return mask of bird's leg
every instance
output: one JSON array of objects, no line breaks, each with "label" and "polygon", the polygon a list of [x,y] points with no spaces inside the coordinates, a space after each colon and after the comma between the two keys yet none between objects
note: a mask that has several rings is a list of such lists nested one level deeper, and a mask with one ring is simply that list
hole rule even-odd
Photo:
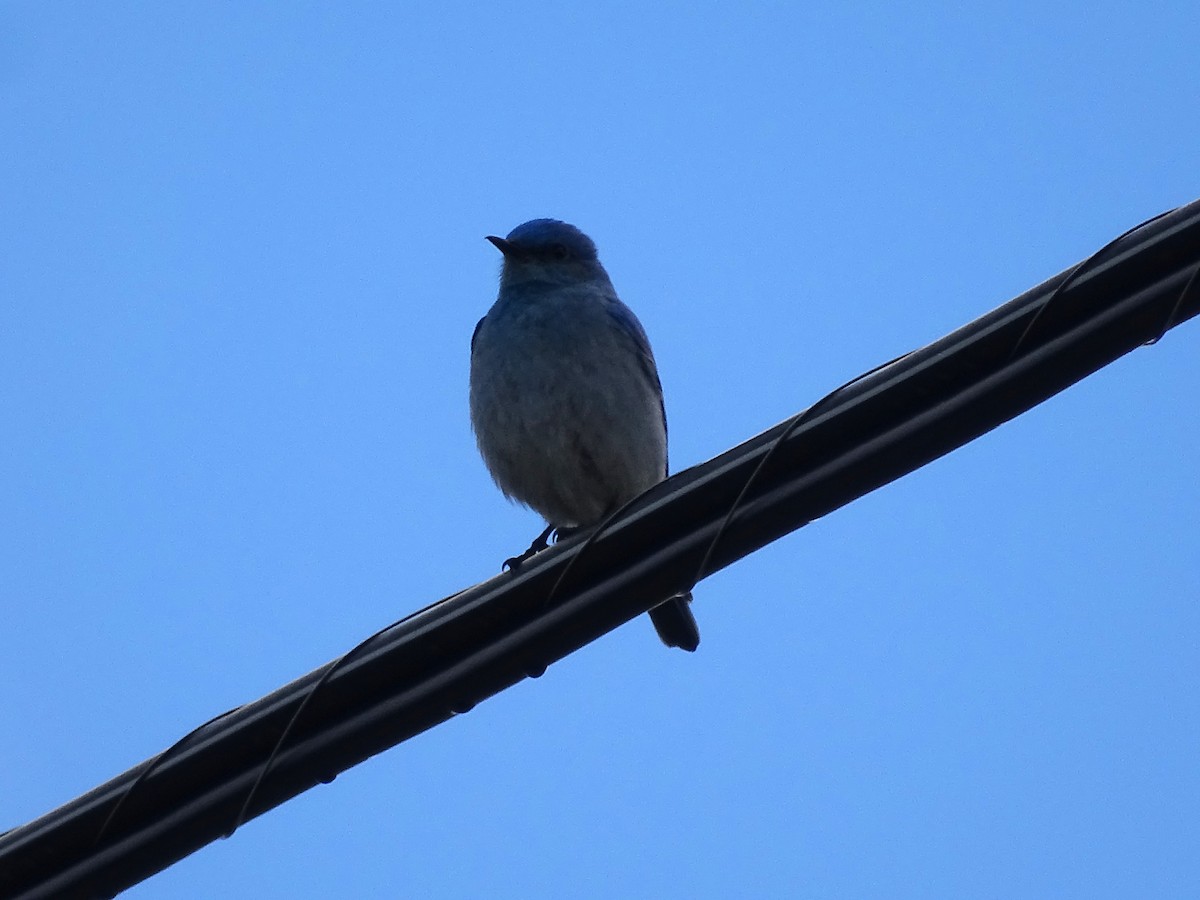
[{"label": "bird's leg", "polygon": [[527,560],[548,547],[550,537],[555,531],[555,526],[549,524],[544,531],[533,541],[528,549],[519,556],[506,559],[503,564],[502,569],[508,571],[515,571]]}]

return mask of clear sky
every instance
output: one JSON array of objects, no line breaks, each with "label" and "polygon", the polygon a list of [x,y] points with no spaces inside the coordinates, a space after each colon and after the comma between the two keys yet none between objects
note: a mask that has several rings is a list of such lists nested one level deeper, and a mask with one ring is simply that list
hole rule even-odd
[{"label": "clear sky", "polygon": [[[863,370],[937,338],[1076,262],[1134,223],[1200,196],[1196,3],[822,4],[48,3],[0,2],[0,830],[36,817],[161,750],[199,723],[315,668],[401,615],[492,574],[542,527],[494,489],[476,453],[465,406],[469,334],[495,297],[499,255],[483,238],[540,215],[567,219],[592,234],[617,288],[651,335],[666,391],[675,469],[698,463],[796,412]],[[1200,897],[1200,483],[1200,327],[1193,321],[975,443],[761,551],[697,587],[702,644],[695,656],[665,650],[641,618],[504,694],[288,803],[132,890],[128,897]]]}]

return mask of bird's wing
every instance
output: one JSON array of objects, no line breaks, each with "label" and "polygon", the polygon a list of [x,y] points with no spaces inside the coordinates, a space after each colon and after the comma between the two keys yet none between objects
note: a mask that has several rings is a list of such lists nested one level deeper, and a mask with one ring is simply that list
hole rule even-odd
[{"label": "bird's wing", "polygon": [[[641,324],[632,311],[619,300],[615,300],[607,305],[607,311],[622,333],[630,338],[636,352],[640,366],[648,379],[654,386],[659,402],[664,430],[664,437],[667,437],[667,422],[662,387],[648,337]],[[664,475],[669,474],[668,470],[664,470]]]},{"label": "bird's wing", "polygon": [[477,337],[482,326],[486,318],[486,316],[479,320],[472,334],[470,347],[472,352],[473,352]]}]

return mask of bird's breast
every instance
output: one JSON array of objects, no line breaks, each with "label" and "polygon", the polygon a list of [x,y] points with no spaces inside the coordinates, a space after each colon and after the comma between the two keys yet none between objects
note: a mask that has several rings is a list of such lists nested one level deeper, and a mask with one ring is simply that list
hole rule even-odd
[{"label": "bird's breast", "polygon": [[555,304],[497,304],[481,326],[471,358],[471,416],[481,452],[498,485],[508,495],[531,506],[556,525],[589,524],[663,478],[665,467],[665,433],[657,385],[650,382],[634,349],[613,325],[602,307],[568,301]]}]

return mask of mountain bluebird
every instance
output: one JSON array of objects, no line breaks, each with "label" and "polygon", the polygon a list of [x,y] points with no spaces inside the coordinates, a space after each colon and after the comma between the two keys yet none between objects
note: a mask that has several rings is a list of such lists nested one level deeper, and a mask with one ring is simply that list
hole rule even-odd
[{"label": "mountain bluebird", "polygon": [[[471,341],[470,414],[480,452],[495,482],[506,496],[539,512],[550,525],[531,549],[542,547],[551,531],[591,526],[667,476],[667,433],[662,389],[647,336],[634,313],[619,300],[591,239],[574,226],[552,219],[536,219],[518,226],[505,238],[487,237],[504,254],[498,299],[477,326]],[[662,642],[691,651],[697,648],[700,634],[689,606],[691,594],[677,595],[649,612]]]}]

